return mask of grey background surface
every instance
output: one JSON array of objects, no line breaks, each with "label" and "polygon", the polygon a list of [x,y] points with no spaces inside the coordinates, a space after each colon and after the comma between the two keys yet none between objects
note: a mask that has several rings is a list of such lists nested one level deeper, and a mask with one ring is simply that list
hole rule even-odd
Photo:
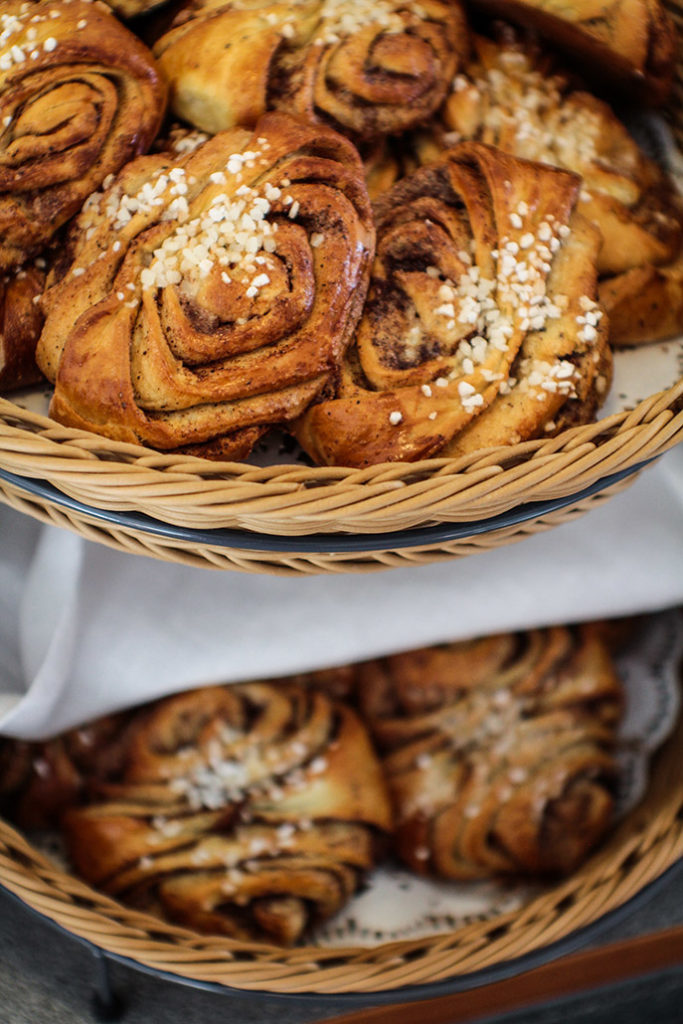
[{"label": "grey background surface", "polygon": [[[0,890],[0,1023],[10,1024],[91,1024],[98,1019],[93,1007],[93,996],[98,980],[98,964],[91,952],[83,945],[48,924]],[[363,1006],[340,999],[324,1001],[317,998],[287,999],[203,991],[143,973],[115,963],[110,970],[111,984],[124,1001],[123,1024],[205,1024],[223,1022],[234,1024],[301,1024],[329,1019]],[[678,968],[572,998],[485,1020],[490,1024],[562,1024],[574,1021],[590,1024],[676,1024],[683,1021],[683,964]],[[630,913],[600,927],[599,932],[580,944],[584,947],[601,945],[683,922],[683,867],[679,867],[645,895]],[[426,1020],[419,1003],[414,1003],[416,1024]]]}]

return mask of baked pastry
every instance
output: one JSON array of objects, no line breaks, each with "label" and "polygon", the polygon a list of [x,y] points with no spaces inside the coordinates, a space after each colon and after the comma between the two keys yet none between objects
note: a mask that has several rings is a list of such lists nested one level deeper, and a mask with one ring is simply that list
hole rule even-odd
[{"label": "baked pastry", "polygon": [[169,152],[177,156],[182,156],[191,152],[209,139],[209,134],[182,124],[178,122],[172,122],[163,133],[158,136],[152,148],[154,152]]},{"label": "baked pastry", "polygon": [[[394,139],[390,137],[384,138],[365,147],[361,146],[359,150],[363,163],[364,174],[369,197],[373,203],[383,194],[387,192],[406,172],[402,158],[402,141],[407,135],[403,135]],[[437,156],[441,155],[441,149]]]},{"label": "baked pastry", "polygon": [[422,0],[419,5],[399,0],[375,0],[371,3],[348,0],[285,0],[269,3],[258,0],[195,0],[182,9],[172,26],[156,43],[153,50],[170,85],[170,103],[175,115],[210,133],[240,125],[252,125],[266,110],[276,108],[327,124],[363,139],[404,130],[420,122],[438,108],[468,44],[468,34],[459,0]]},{"label": "baked pastry", "polygon": [[583,181],[577,208],[600,229],[603,240],[597,264],[601,280],[600,298],[609,316],[611,342],[617,346],[652,341],[678,333],[682,326],[680,253],[683,234],[683,209],[679,195],[665,172],[643,153],[607,104],[574,86],[567,75],[557,70],[554,59],[542,54],[537,44],[500,25],[496,40],[475,35],[473,56],[458,76],[438,118],[405,138],[400,145],[386,146],[367,168],[373,187],[393,174],[398,178],[415,166],[439,159],[445,150],[462,139],[476,139],[527,159],[548,163],[578,173]]},{"label": "baked pastry", "polygon": [[103,0],[113,11],[122,18],[128,19],[147,14],[168,1],[166,0]]},{"label": "baked pastry", "polygon": [[62,809],[75,801],[79,787],[77,772],[61,743],[47,744],[37,744],[0,738],[0,812],[7,818],[28,829],[44,828],[55,824]]},{"label": "baked pastry", "polygon": [[18,270],[9,271],[0,278],[0,393],[31,385],[41,380],[42,375],[35,362],[35,349],[42,326],[43,318],[39,305],[45,281],[45,261],[40,257]]},{"label": "baked pastry", "polygon": [[472,0],[472,9],[489,18],[492,14],[539,32],[570,55],[596,82],[623,93],[628,90],[640,100],[661,103],[669,94],[674,79],[676,29],[661,0],[575,0],[569,3],[564,0]]},{"label": "baked pastry", "polygon": [[622,274],[603,280],[599,288],[599,298],[608,315],[610,327],[610,340],[621,346],[637,346],[645,341],[652,342],[667,339],[680,334],[683,329],[683,252],[673,261],[663,266],[646,265],[632,268]]},{"label": "baked pastry", "polygon": [[580,864],[611,823],[616,766],[613,749],[622,705],[622,688],[599,633],[589,625],[570,629],[560,627],[443,645],[369,662],[359,668],[358,693],[363,715],[383,756],[383,765],[396,810],[396,850],[414,871],[449,879],[465,879],[501,875],[552,875],[569,873]]},{"label": "baked pastry", "polygon": [[72,230],[62,265],[52,274],[43,301],[47,319],[36,351],[40,367],[56,385],[49,414],[63,424],[86,428],[116,439],[221,458],[244,458],[265,429],[299,415],[322,390],[341,358],[363,305],[374,246],[374,228],[358,154],[348,141],[328,128],[313,126],[279,112],[264,116],[253,133],[244,129],[221,133],[182,155],[152,154],[128,164],[113,184],[90,198]]},{"label": "baked pastry", "polygon": [[682,210],[675,189],[658,164],[646,157],[608,105],[591,94],[573,87],[566,75],[554,69],[552,60],[542,54],[537,45],[502,27],[497,41],[477,35],[474,41],[476,55],[455,82],[442,111],[442,120],[448,134],[441,139],[441,145],[461,139],[475,139],[501,148],[517,156],[562,167],[582,176],[583,183],[578,208],[599,227],[604,240],[598,265],[601,275],[614,275],[640,265],[669,263],[679,253],[682,235]]},{"label": "baked pastry", "polygon": [[28,742],[0,737],[0,812],[24,829],[42,829],[59,826],[64,811],[83,801],[87,786],[110,777],[119,771],[129,735],[131,716],[127,711],[120,714],[105,716],[86,726],[71,730],[58,737],[40,742]]},{"label": "baked pastry", "polygon": [[476,142],[453,147],[441,160],[400,181],[376,202],[377,252],[363,315],[332,390],[294,424],[297,438],[316,463],[355,466],[470,451],[483,446],[512,443],[554,430],[557,417],[570,400],[588,416],[608,385],[611,362],[597,292],[596,258],[600,242],[598,233],[575,209],[581,181],[564,171],[518,159]]},{"label": "baked pastry", "polygon": [[364,728],[353,711],[328,699],[325,695],[295,685],[254,683],[223,687],[211,687],[159,701],[142,714],[118,779],[95,789],[92,803],[66,813],[63,824],[69,855],[79,875],[123,901],[200,930],[246,939],[263,938],[283,944],[294,944],[313,923],[334,914],[357,888],[364,872],[373,866],[378,839],[391,828],[390,808],[379,765]]},{"label": "baked pastry", "polygon": [[38,254],[60,226],[78,212],[86,198],[129,159],[146,151],[157,133],[164,113],[165,90],[149,50],[103,6],[79,0],[43,0],[39,3],[4,0],[0,42],[0,269],[19,266],[32,256]]}]

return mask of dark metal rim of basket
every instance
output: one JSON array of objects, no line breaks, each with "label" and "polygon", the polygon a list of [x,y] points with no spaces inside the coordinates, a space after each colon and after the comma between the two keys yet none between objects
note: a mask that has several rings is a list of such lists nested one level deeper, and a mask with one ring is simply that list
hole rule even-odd
[{"label": "dark metal rim of basket", "polygon": [[641,470],[656,459],[648,459],[597,481],[579,492],[563,497],[527,503],[487,519],[456,523],[444,523],[386,533],[358,533],[350,535],[317,533],[292,537],[269,534],[255,534],[235,528],[196,529],[178,526],[155,519],[144,513],[106,510],[85,504],[65,494],[47,481],[28,478],[0,469],[0,479],[33,496],[45,499],[54,504],[119,528],[126,528],[168,540],[190,542],[199,545],[251,551],[298,553],[337,554],[409,549],[422,546],[443,544],[522,524],[579,503],[596,495]]},{"label": "dark metal rim of basket", "polygon": [[161,970],[125,956],[104,950],[90,940],[76,934],[36,909],[0,882],[0,893],[60,933],[73,939],[94,956],[98,973],[95,982],[96,1011],[100,1020],[120,1020],[126,1010],[120,996],[112,987],[108,966],[113,963],[168,982],[218,995],[265,1000],[269,999],[291,1002],[318,1003],[322,1006],[339,1003],[366,1007],[414,1001],[453,994],[507,980],[580,950],[595,941],[609,928],[618,926],[645,906],[669,885],[683,875],[683,857],[671,865],[659,876],[648,883],[627,901],[564,937],[539,949],[479,970],[437,982],[402,987],[384,991],[324,993],[306,992],[288,993],[238,988],[215,982],[208,982]]}]

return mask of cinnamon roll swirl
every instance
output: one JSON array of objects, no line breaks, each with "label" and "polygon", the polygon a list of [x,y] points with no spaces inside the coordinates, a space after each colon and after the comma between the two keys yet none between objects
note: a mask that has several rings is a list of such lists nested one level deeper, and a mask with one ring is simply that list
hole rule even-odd
[{"label": "cinnamon roll swirl", "polygon": [[172,110],[181,118],[211,133],[241,124],[252,125],[265,110],[276,108],[326,123],[358,139],[400,132],[422,121],[438,108],[468,44],[464,16],[457,0],[422,0],[418,5],[399,0],[284,0],[267,4],[259,0],[194,0],[178,16],[169,31],[162,35],[153,50],[170,85]]},{"label": "cinnamon roll swirl", "polygon": [[52,275],[43,302],[47,317],[36,355],[45,375],[56,382],[49,413],[60,422],[164,450],[181,449],[208,456],[243,458],[266,428],[298,416],[325,386],[345,350],[364,302],[375,233],[359,157],[351,144],[332,130],[309,125],[285,114],[266,114],[253,133],[243,129],[219,134],[182,155],[154,154],[130,163],[111,186],[89,199],[71,234],[62,267]]},{"label": "cinnamon roll swirl", "polygon": [[376,202],[377,250],[367,302],[355,336],[331,390],[296,422],[294,430],[303,447],[318,463],[355,466],[469,451],[492,444],[512,443],[542,434],[570,401],[589,414],[608,384],[611,363],[601,310],[596,301],[598,233],[575,209],[580,179],[561,170],[522,161],[476,142],[453,148],[439,161],[401,181]]},{"label": "cinnamon roll swirl", "polygon": [[98,788],[88,806],[71,809],[63,819],[68,850],[79,874],[123,901],[205,932],[292,944],[315,922],[334,914],[356,889],[365,871],[373,866],[378,838],[391,827],[390,809],[379,765],[364,729],[353,712],[321,695],[297,686],[255,683],[205,689],[159,701],[142,715],[119,778]]},{"label": "cinnamon roll swirl", "polygon": [[5,0],[0,18],[0,269],[17,266],[40,251],[60,226],[78,212],[86,198],[129,159],[147,150],[157,132],[164,112],[165,90],[149,50],[102,5],[76,0],[44,0],[40,3]]},{"label": "cinnamon roll swirl", "polygon": [[359,668],[358,693],[366,720],[383,755],[383,766],[395,806],[397,851],[416,872],[457,880],[505,874],[551,875],[568,873],[579,865],[609,826],[613,807],[615,728],[621,713],[622,689],[607,651],[595,629],[587,625],[576,629],[554,628],[444,645],[369,662]]}]

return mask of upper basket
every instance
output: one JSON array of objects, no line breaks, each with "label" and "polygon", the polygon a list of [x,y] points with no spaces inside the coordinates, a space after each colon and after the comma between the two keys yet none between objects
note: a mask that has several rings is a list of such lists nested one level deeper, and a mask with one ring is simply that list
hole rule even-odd
[{"label": "upper basket", "polygon": [[[555,437],[482,451],[457,459],[441,458],[358,469],[273,465],[265,468],[162,453],[66,427],[0,398],[0,499],[32,515],[78,531],[89,538],[126,550],[191,564],[269,572],[337,572],[438,560],[494,547],[561,522],[601,500],[633,476],[633,472],[683,439],[683,379],[639,402],[632,410],[616,413],[591,424],[567,430]],[[485,524],[456,538],[430,535],[395,544],[400,531],[432,528],[436,524]],[[678,143],[683,143],[683,69],[680,64],[668,114]],[[360,534],[377,536],[362,556],[347,553],[333,538]],[[213,530],[242,530],[249,543],[210,536]],[[521,508],[531,510],[500,527],[494,518]],[[667,4],[683,38],[683,5]],[[319,543],[304,548],[297,538],[319,536]],[[270,545],[265,538],[291,538],[291,545]],[[117,519],[117,513],[135,513],[136,521]],[[21,487],[22,481],[33,481],[33,488]],[[254,535],[264,537],[260,549]]]}]

